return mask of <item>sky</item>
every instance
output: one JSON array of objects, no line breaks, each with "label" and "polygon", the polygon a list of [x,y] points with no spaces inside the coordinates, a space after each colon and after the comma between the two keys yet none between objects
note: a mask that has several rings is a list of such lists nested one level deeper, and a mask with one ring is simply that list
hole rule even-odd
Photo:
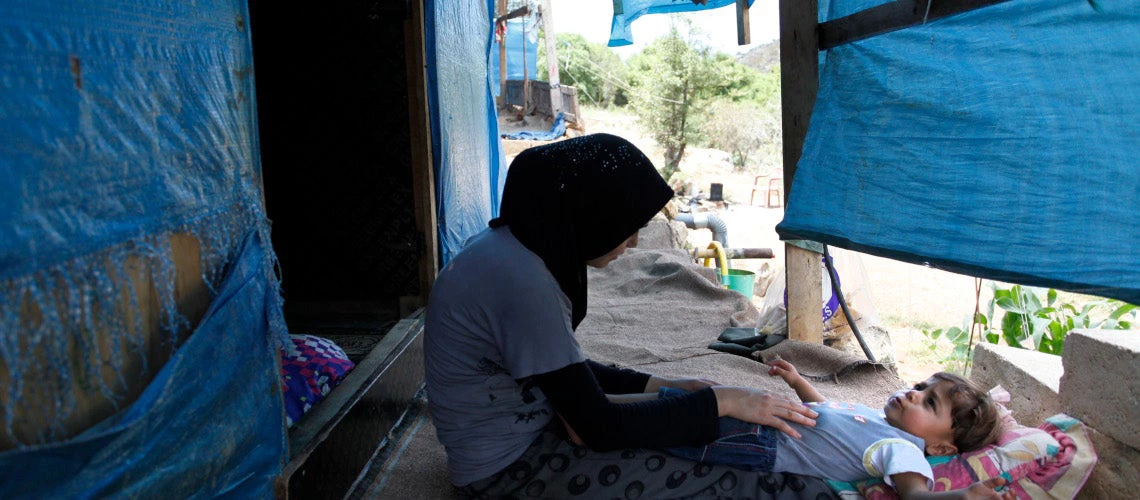
[{"label": "sky", "polygon": [[[695,24],[708,38],[709,45],[719,51],[734,54],[746,51],[751,48],[777,39],[779,35],[778,0],[755,0],[750,10],[751,45],[737,46],[736,14],[735,5],[690,14]],[[604,45],[608,43],[613,12],[613,0],[550,0],[555,33],[578,33],[590,41]],[[623,60],[639,51],[650,42],[666,33],[669,27],[669,15],[654,14],[640,17],[632,23],[633,45],[612,48]]]}]

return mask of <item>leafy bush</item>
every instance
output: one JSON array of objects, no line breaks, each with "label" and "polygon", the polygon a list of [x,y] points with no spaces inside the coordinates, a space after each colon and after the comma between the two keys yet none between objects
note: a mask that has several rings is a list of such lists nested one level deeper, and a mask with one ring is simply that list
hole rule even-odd
[{"label": "leafy bush", "polygon": [[979,332],[975,341],[1006,345],[1057,355],[1062,354],[1065,338],[1072,329],[1104,329],[1129,330],[1137,315],[1138,306],[1111,299],[1093,300],[1079,307],[1075,304],[1058,301],[1058,292],[1052,288],[1044,292],[1044,297],[1039,295],[1042,289],[1017,285],[1003,289],[991,281],[993,297],[988,303],[985,311],[979,311],[970,323],[970,318],[963,322],[964,326],[922,331],[930,341],[930,350],[936,350],[941,337],[954,345],[953,350],[940,361],[947,367],[962,366],[962,373],[968,369],[972,344],[970,332],[974,329]]},{"label": "leafy bush", "polygon": [[[555,36],[558,59],[558,70],[561,84],[573,86],[577,89],[580,100],[604,108],[614,105],[623,105],[627,100],[628,78],[626,66],[613,50],[603,45],[589,42],[581,35],[577,34],[560,33]],[[539,45],[545,49],[539,51],[538,63],[538,79],[549,81],[548,69],[543,32]]]}]

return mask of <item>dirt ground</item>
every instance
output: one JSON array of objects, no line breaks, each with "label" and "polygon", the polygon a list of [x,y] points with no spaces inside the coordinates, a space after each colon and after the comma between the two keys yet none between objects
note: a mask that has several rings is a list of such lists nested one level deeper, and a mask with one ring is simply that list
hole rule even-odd
[{"label": "dirt ground", "polygon": [[[850,252],[848,270],[838,269],[846,294],[856,293],[859,306],[852,306],[871,316],[889,335],[900,376],[904,381],[912,382],[924,379],[931,373],[945,368],[937,362],[950,348],[945,344],[933,349],[921,330],[958,326],[973,313],[976,301],[974,278],[888,259]],[[712,183],[722,183],[727,205],[716,210],[728,228],[729,247],[742,248],[771,248],[776,258],[760,260],[736,260],[733,267],[752,270],[763,276],[775,276],[783,268],[784,246],[773,229],[783,216],[782,193],[772,195],[773,207],[766,207],[768,177],[757,179],[753,172],[734,172],[728,154],[723,151],[690,147],[681,165],[681,171],[701,192],[708,193]],[[604,132],[622,136],[637,145],[659,166],[662,161],[662,155],[655,142],[640,130],[635,116],[588,108],[583,111],[584,122],[579,129],[568,129],[568,136]],[[527,121],[500,120],[501,132],[519,130],[544,130],[550,123],[534,117],[527,117]],[[695,248],[704,248],[713,239],[710,230],[690,230],[689,241]],[[508,162],[521,150],[540,143],[528,141],[504,141]],[[758,307],[763,307],[763,290],[758,288],[754,300]],[[984,286],[980,300],[983,305],[989,300],[989,288]],[[753,197],[753,188],[760,187]]]}]

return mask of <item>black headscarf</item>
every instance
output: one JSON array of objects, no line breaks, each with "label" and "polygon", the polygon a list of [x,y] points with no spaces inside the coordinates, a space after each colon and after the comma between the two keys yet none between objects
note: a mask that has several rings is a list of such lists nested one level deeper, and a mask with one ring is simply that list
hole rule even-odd
[{"label": "black headscarf", "polygon": [[657,172],[652,163],[639,149],[625,139],[607,134],[593,134],[525,150],[516,157],[509,168],[499,217],[490,221],[490,227],[509,226],[512,233],[522,244],[541,258],[572,303],[572,325],[575,329],[585,316],[587,307],[586,262],[608,253],[641,228],[672,198],[673,192]]}]

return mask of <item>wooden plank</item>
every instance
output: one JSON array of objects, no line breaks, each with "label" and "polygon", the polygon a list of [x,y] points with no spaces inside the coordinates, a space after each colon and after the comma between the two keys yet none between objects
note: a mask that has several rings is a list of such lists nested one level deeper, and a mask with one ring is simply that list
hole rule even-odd
[{"label": "wooden plank", "polygon": [[746,45],[750,44],[750,32],[749,9],[748,0],[736,0],[737,19],[738,45]]},{"label": "wooden plank", "polygon": [[[499,106],[505,105],[506,84],[507,76],[506,39],[506,31],[504,26],[503,36],[499,44],[499,79],[500,85],[499,102]],[[504,16],[507,14],[508,0],[497,0],[497,12],[499,16]],[[500,21],[497,20],[494,29],[498,30],[498,25]],[[420,8],[422,13],[422,5]],[[505,20],[501,21],[505,23]]]},{"label": "wooden plank", "polygon": [[279,477],[275,488],[278,497],[313,498],[343,498],[366,470],[368,463],[382,446],[388,433],[407,409],[423,384],[423,310],[399,322],[376,347],[326,398],[303,417],[289,433],[290,460]]},{"label": "wooden plank", "polygon": [[821,24],[819,32],[819,50],[826,50],[840,45],[917,25],[1007,1],[1009,0],[896,0]]},{"label": "wooden plank", "polygon": [[[785,204],[791,193],[791,186],[802,151],[818,87],[818,5],[817,0],[780,0],[782,118],[783,130],[783,159]],[[787,317],[789,338],[820,342],[822,333],[821,300],[822,281],[818,254],[790,245],[786,245],[786,281],[788,293]]]},{"label": "wooden plank", "polygon": [[[821,254],[789,244],[785,246],[786,256],[788,303],[787,308],[788,338],[806,342],[822,343],[823,326],[821,309],[822,301]],[[794,269],[795,276],[791,275]]]},{"label": "wooden plank", "polygon": [[424,33],[424,1],[413,1],[411,14],[405,22],[405,43],[409,115],[411,161],[413,173],[414,218],[423,243],[423,253],[420,257],[419,268],[419,304],[426,304],[433,283],[439,271],[439,250],[432,150],[430,140],[429,111],[428,107]]},{"label": "wooden plank", "polygon": [[550,0],[543,0],[541,9],[543,24],[543,30],[545,34],[546,56],[548,68],[549,98],[551,109],[550,116],[555,117],[563,110],[563,101],[560,87],[556,39],[553,22],[554,17]]}]

